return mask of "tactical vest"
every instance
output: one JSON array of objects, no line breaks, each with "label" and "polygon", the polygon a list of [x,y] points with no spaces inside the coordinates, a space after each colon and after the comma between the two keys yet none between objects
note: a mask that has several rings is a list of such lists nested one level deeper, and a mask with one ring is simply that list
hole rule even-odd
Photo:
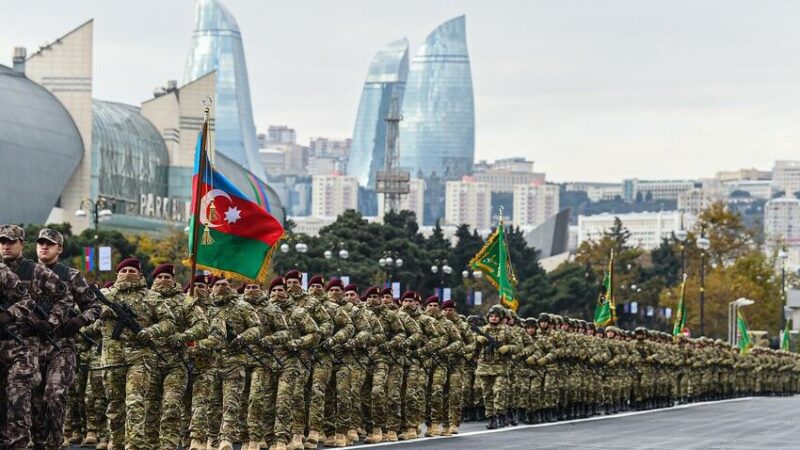
[{"label": "tactical vest", "polygon": [[34,285],[34,279],[33,279],[36,263],[31,260],[26,258],[22,258],[16,268],[15,272],[21,282],[26,288],[33,298],[37,305],[41,306],[45,313],[49,314],[53,304],[53,299],[48,297],[35,286]]},{"label": "tactical vest", "polygon": [[65,265],[60,263],[56,263],[53,267],[49,268],[66,284],[69,284],[70,278],[70,272],[69,267]]}]

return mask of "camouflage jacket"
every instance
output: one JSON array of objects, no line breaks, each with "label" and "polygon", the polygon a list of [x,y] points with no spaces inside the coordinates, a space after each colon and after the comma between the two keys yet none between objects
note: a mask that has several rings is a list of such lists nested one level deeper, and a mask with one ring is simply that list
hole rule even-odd
[{"label": "camouflage jacket", "polygon": [[154,341],[160,351],[171,364],[188,363],[188,357],[184,354],[187,347],[194,347],[196,342],[208,336],[209,330],[209,322],[203,310],[182,293],[181,286],[176,283],[173,287],[161,292],[154,291],[155,301],[160,301],[176,325],[175,333],[179,334],[183,345],[177,349],[170,346],[166,338],[161,338]]},{"label": "camouflage jacket", "polygon": [[[20,277],[20,281],[27,289],[33,301],[49,315],[46,319],[54,328],[65,322],[70,318],[73,301],[66,284],[51,270],[41,263],[32,261],[25,258],[18,258],[4,261],[6,265]],[[23,265],[33,264],[32,276],[30,280],[24,280],[20,275]]]},{"label": "camouflage jacket", "polygon": [[[24,285],[19,279],[12,269],[0,261],[0,299],[3,309],[14,319],[8,326],[9,330],[17,333],[23,329],[29,329],[26,320],[31,315],[35,303]],[[11,339],[9,336],[0,336],[0,339],[6,340]]]},{"label": "camouflage jacket", "polygon": [[[511,330],[509,326],[502,324],[494,325],[488,324],[481,327],[481,331],[486,335],[493,338],[496,341],[497,347],[490,352],[488,345],[478,345],[481,349],[478,360],[478,366],[476,370],[476,375],[502,375],[506,373],[511,355],[517,352],[522,344]],[[509,351],[505,354],[501,354],[499,349],[504,346],[509,346]]]}]

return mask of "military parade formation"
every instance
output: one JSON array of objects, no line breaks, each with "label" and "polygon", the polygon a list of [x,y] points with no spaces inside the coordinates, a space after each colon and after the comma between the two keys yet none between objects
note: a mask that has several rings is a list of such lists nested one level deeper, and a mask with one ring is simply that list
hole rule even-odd
[{"label": "military parade formation", "polygon": [[101,288],[88,283],[80,272],[58,262],[65,240],[56,230],[42,229],[36,240],[38,262],[22,257],[26,236],[19,225],[1,225],[0,297],[0,359],[2,390],[0,449],[59,449],[73,445],[99,449],[230,450],[240,442],[244,450],[312,449],[456,435],[464,421],[487,421],[487,429],[568,420],[624,411],[671,407],[676,404],[748,396],[794,395],[800,388],[800,358],[794,353],[757,347],[746,353],[720,340],[679,336],[642,328],[626,330],[546,313],[527,319],[500,305],[491,306],[486,316],[460,316],[456,302],[407,290],[396,299],[392,289],[366,288],[313,274],[304,289],[300,270],[292,270],[265,285],[201,274],[184,284],[175,278],[175,265],[163,264],[147,275],[136,257],[125,258],[116,265],[116,280]]}]

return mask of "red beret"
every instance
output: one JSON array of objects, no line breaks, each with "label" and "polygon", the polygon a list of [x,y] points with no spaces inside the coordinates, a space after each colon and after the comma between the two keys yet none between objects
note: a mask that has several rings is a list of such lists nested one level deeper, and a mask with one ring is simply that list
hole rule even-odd
[{"label": "red beret", "polygon": [[433,303],[439,304],[439,300],[438,296],[434,295],[431,295],[425,300],[424,305],[426,306]]},{"label": "red beret", "polygon": [[315,275],[310,278],[308,282],[308,286],[312,285],[313,284],[317,284],[324,285],[324,280],[322,275]]},{"label": "red beret", "polygon": [[411,290],[408,290],[403,293],[400,298],[400,302],[406,299],[410,299],[415,300],[417,295],[417,293]]},{"label": "red beret", "polygon": [[118,272],[124,268],[129,267],[134,268],[141,272],[141,266],[140,262],[137,258],[133,257],[128,257],[120,262],[116,267],[115,271]]},{"label": "red beret", "polygon": [[283,277],[285,279],[295,279],[303,281],[302,280],[302,275],[300,271],[296,270],[290,270],[290,271],[286,273]]},{"label": "red beret", "polygon": [[343,290],[344,292],[353,291],[358,292],[358,285],[353,283],[354,284],[348,284]]},{"label": "red beret", "polygon": [[157,266],[153,272],[152,277],[154,278],[163,273],[165,273],[169,274],[173,276],[175,275],[175,269],[174,265],[170,264],[162,264],[158,266]]},{"label": "red beret", "polygon": [[337,286],[342,289],[344,290],[343,282],[339,279],[332,279],[325,285],[326,290],[330,290],[332,287],[336,287]]},{"label": "red beret", "polygon": [[279,286],[286,286],[285,281],[283,277],[279,276],[275,277],[270,283],[270,285],[269,289],[272,290],[274,287]]},{"label": "red beret", "polygon": [[193,280],[193,283],[197,283],[208,284],[209,282],[209,277],[204,274],[195,275],[195,276]]},{"label": "red beret", "polygon": [[375,286],[371,286],[364,292],[363,297],[366,298],[371,295],[375,295],[379,294],[379,288]]},{"label": "red beret", "polygon": [[244,294],[245,285],[243,284],[237,288],[237,293],[240,294]]},{"label": "red beret", "polygon": [[386,295],[388,294],[393,296],[393,289],[388,287],[387,288],[383,288],[380,292],[380,296]]},{"label": "red beret", "polygon": [[107,289],[113,286],[114,285],[114,281],[108,281],[104,283],[103,288],[105,288]]},{"label": "red beret", "polygon": [[455,302],[452,300],[447,300],[441,303],[441,309],[451,308],[455,308]]}]

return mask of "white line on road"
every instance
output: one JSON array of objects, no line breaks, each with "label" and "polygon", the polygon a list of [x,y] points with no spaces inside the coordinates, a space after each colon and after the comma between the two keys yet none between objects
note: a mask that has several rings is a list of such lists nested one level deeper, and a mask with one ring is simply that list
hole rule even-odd
[{"label": "white line on road", "polygon": [[738,398],[714,401],[698,402],[675,406],[668,408],[661,408],[642,411],[634,411],[586,418],[527,425],[509,426],[492,430],[485,430],[468,432],[450,436],[426,437],[408,441],[384,442],[373,444],[361,444],[347,447],[348,449],[371,448],[385,446],[406,444],[423,442],[432,440],[464,437],[521,430],[535,428],[539,428],[604,420],[608,420],[639,415],[649,414],[703,406],[750,400],[754,397],[743,397]]}]

